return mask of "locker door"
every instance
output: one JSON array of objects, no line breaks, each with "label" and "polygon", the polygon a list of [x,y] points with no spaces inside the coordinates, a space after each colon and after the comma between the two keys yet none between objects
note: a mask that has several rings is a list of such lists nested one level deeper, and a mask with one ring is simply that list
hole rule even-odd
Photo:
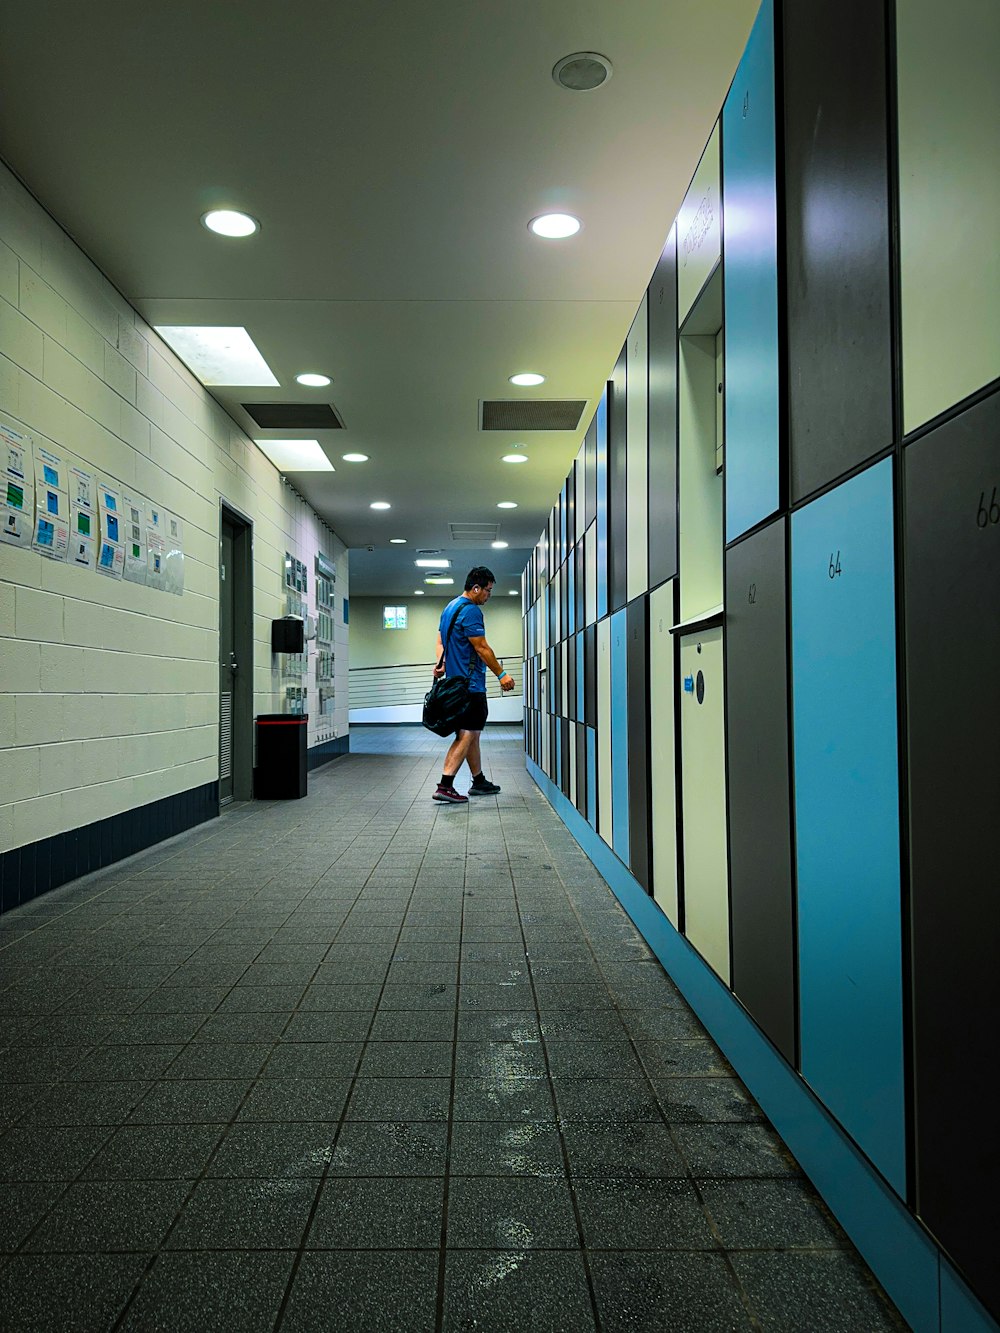
[{"label": "locker door", "polygon": [[723,644],[721,627],[680,638],[683,841],[685,936],[727,985],[730,977],[729,912],[725,789]]},{"label": "locker door", "polygon": [[892,460],[884,460],[792,515],[792,633],[795,821],[798,898],[801,1069],[806,1080],[900,1194],[905,1192],[905,1147],[903,1053]]},{"label": "locker door", "polygon": [[625,605],[627,592],[627,558],[628,544],[626,500],[627,496],[626,458],[627,394],[627,347],[623,347],[618,358],[609,387],[608,416],[608,463],[607,467],[608,501],[608,611],[616,611]]},{"label": "locker door", "polygon": [[996,1315],[1000,1314],[1000,1279],[996,1259],[995,1201],[1000,1192],[992,1060],[1000,1002],[997,815],[1000,810],[1000,457],[1000,394],[995,394],[904,450],[906,659],[908,700],[917,1210]]},{"label": "locker door", "polygon": [[650,284],[648,310],[648,495],[649,584],[652,588],[677,575],[677,279],[676,226],[671,230]]},{"label": "locker door", "polygon": [[786,521],[782,518],[726,551],[726,670],[728,783],[733,990],[789,1062],[795,1064],[794,912],[791,860],[787,660]]},{"label": "locker door", "polygon": [[608,386],[599,401],[596,416],[597,426],[595,444],[596,455],[595,468],[596,512],[596,548],[594,554],[596,576],[594,581],[595,599],[595,618],[603,618],[608,611],[609,545],[608,485],[608,400],[611,392]]},{"label": "locker door", "polygon": [[625,538],[627,550],[626,597],[630,602],[648,589],[648,454],[647,420],[648,372],[647,299],[645,295],[630,330],[627,342],[627,448],[626,457],[627,523]]},{"label": "locker door", "polygon": [[587,776],[588,772],[587,755],[587,728],[581,723],[576,723],[576,757],[577,763],[576,786],[576,808],[586,819],[588,810],[588,788]]},{"label": "locker door", "polygon": [[779,506],[779,450],[777,231],[773,2],[763,1],[723,110],[723,167],[726,211],[733,223],[724,233],[726,510],[726,541],[732,541],[774,512]]},{"label": "locker door", "polygon": [[627,610],[623,608],[610,617],[611,684],[611,735],[612,743],[611,762],[613,847],[617,855],[626,865],[630,865],[629,824],[629,749],[630,740],[628,728],[628,661]]},{"label": "locker door", "polygon": [[597,526],[596,520],[588,529],[584,541],[584,561],[585,565],[584,590],[585,603],[584,608],[586,625],[593,625],[597,618],[598,553]]},{"label": "locker door", "polygon": [[598,832],[609,846],[613,846],[612,761],[611,670],[611,619],[605,618],[596,626],[596,665],[597,683],[596,700],[597,708],[596,725],[598,804]]},{"label": "locker door", "polygon": [[648,893],[651,887],[650,862],[649,734],[648,679],[648,599],[644,596],[630,603],[627,609],[627,732],[629,740],[628,755],[629,864],[633,874]]},{"label": "locker door", "polygon": [[649,598],[649,679],[651,816],[653,896],[674,926],[679,927],[678,902],[675,729],[675,688],[674,641],[669,631],[674,619],[675,579],[654,589]]}]

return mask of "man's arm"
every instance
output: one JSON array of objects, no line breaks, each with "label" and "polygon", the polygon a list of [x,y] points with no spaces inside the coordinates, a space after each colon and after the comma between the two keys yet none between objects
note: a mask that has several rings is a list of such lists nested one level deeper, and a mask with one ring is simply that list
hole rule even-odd
[{"label": "man's arm", "polygon": [[443,676],[446,669],[442,660],[443,652],[443,644],[439,628],[437,635],[435,655],[435,665],[433,674],[436,676]]},{"label": "man's arm", "polygon": [[514,690],[515,684],[513,677],[503,669],[484,636],[469,636],[468,641],[485,665],[489,669],[499,678],[502,690],[506,693]]}]

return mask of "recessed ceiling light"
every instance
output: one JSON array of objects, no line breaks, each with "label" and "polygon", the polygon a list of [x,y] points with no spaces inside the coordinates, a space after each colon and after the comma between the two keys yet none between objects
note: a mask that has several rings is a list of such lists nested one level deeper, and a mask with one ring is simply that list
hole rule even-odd
[{"label": "recessed ceiling light", "polygon": [[512,509],[518,507],[516,502],[507,501],[497,503],[497,507],[503,509]]},{"label": "recessed ceiling light", "polygon": [[296,381],[300,384],[307,387],[323,387],[328,386],[331,382],[331,378],[322,374],[308,373],[296,375]]},{"label": "recessed ceiling light", "polygon": [[454,578],[437,574],[426,576],[424,582],[430,585],[450,585],[454,584]]},{"label": "recessed ceiling light", "polygon": [[566,90],[576,92],[593,90],[601,86],[609,80],[614,69],[608,58],[596,52],[577,52],[561,58],[552,70],[553,79]]},{"label": "recessed ceiling light", "polygon": [[258,221],[248,214],[235,210],[220,209],[207,212],[200,218],[204,226],[215,233],[229,237],[245,237],[253,234],[259,230],[260,225]]},{"label": "recessed ceiling light", "polygon": [[258,440],[254,441],[260,449],[281,472],[300,472],[335,471],[317,440]]},{"label": "recessed ceiling light", "polygon": [[415,565],[420,568],[439,569],[447,569],[451,567],[451,561],[445,558],[426,558],[415,560]]},{"label": "recessed ceiling light", "polygon": [[390,539],[390,544],[406,544],[406,539],[398,538]]},{"label": "recessed ceiling light", "polygon": [[509,593],[510,596],[519,596],[519,593],[515,590],[510,590]]},{"label": "recessed ceiling light", "polygon": [[413,595],[421,596],[425,594],[423,589],[415,589]]},{"label": "recessed ceiling light", "polygon": [[391,506],[389,502],[381,501],[377,501],[370,504],[370,508],[377,510],[388,510]]},{"label": "recessed ceiling light", "polygon": [[279,383],[245,328],[236,326],[156,326],[155,330],[205,386],[274,387]]},{"label": "recessed ceiling light", "polygon": [[342,455],[343,460],[352,463],[361,463],[369,460],[369,456],[358,452],[353,452]]},{"label": "recessed ceiling light", "polygon": [[509,544],[505,541],[499,540],[491,543],[491,548],[496,550],[507,549]]},{"label": "recessed ceiling light", "polygon": [[581,224],[578,218],[566,213],[550,213],[535,217],[528,224],[530,230],[539,237],[550,239],[559,239],[566,238],[575,234],[580,230]]},{"label": "recessed ceiling light", "polygon": [[516,464],[525,463],[529,460],[527,454],[516,453],[502,456],[502,461],[509,464]]},{"label": "recessed ceiling light", "polygon": [[519,373],[509,377],[509,382],[519,386],[534,386],[542,383],[546,380],[543,375],[535,373]]}]

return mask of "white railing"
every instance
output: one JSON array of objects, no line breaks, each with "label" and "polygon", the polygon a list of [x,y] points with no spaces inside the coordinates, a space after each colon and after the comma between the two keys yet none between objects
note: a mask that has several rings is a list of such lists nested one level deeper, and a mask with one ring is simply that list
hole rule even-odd
[{"label": "white railing", "polygon": [[[418,720],[424,697],[433,682],[433,662],[370,667],[351,667],[349,671],[349,708],[352,721],[405,720]],[[492,716],[496,720],[521,720],[523,659],[520,655],[498,655],[498,660],[515,681],[515,690],[506,696],[502,692],[497,679],[488,670],[486,675],[487,691]]]}]

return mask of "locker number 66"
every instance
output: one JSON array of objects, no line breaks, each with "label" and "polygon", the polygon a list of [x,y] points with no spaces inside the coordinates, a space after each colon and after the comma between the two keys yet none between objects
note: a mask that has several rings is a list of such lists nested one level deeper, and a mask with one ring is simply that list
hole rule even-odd
[{"label": "locker number 66", "polygon": [[985,490],[981,493],[977,515],[977,524],[979,528],[984,529],[990,524],[995,525],[1000,524],[1000,504],[997,499],[997,487],[993,487],[989,505],[987,508]]}]

